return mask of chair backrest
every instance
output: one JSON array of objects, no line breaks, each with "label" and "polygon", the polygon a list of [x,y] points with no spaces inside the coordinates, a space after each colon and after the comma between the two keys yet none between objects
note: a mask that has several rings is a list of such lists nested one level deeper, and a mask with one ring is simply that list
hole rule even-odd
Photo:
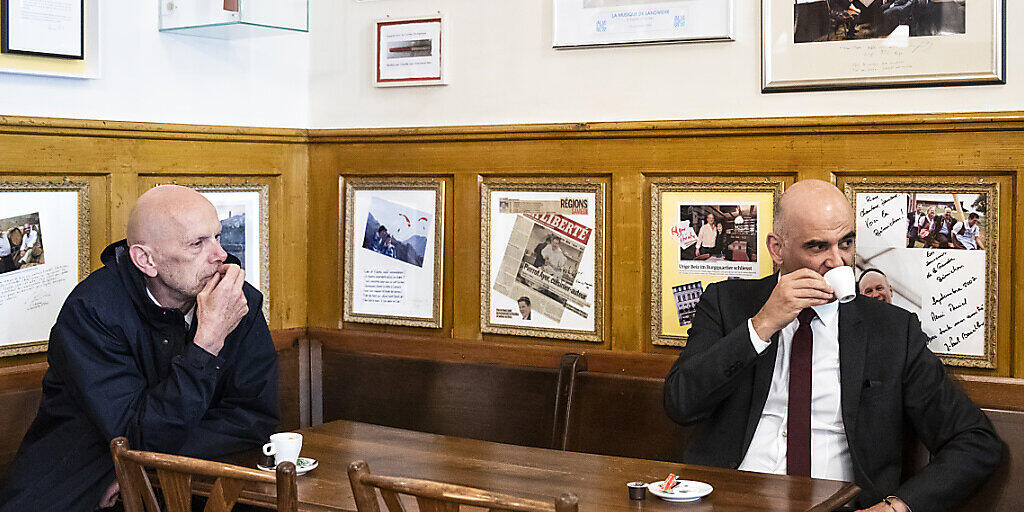
[{"label": "chair backrest", "polygon": [[419,512],[458,512],[461,505],[483,508],[493,511],[538,512],[578,512],[578,499],[574,494],[564,493],[552,503],[519,498],[514,496],[468,487],[433,481],[407,478],[376,475],[370,473],[367,464],[363,461],[354,461],[347,470],[358,512],[380,512],[376,490],[378,488],[389,512],[406,512],[399,498],[400,494],[415,497]]},{"label": "chair backrest", "polygon": [[160,508],[146,469],[155,469],[168,512],[191,512],[192,484],[193,475],[215,478],[208,497],[205,512],[227,512],[233,508],[238,499],[245,482],[276,484],[277,494],[277,509],[281,512],[297,512],[296,470],[294,464],[287,462],[277,465],[276,475],[240,466],[179,456],[129,449],[127,438],[119,437],[111,441],[110,446],[125,512],[160,512]]}]

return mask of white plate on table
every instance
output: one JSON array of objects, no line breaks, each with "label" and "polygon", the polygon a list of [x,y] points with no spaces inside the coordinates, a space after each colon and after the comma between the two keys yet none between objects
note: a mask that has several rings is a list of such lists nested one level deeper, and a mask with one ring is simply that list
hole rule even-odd
[{"label": "white plate on table", "polygon": [[647,488],[649,492],[666,501],[675,502],[684,502],[695,501],[709,494],[713,491],[713,487],[709,484],[697,481],[681,480],[677,480],[676,485],[667,492],[661,490],[664,483],[664,480],[648,484]]},{"label": "white plate on table", "polygon": [[[318,467],[318,463],[316,459],[303,457],[298,457],[296,465],[296,475],[302,475]],[[277,469],[274,467],[269,467],[261,465],[257,465],[258,469],[272,472]]]}]

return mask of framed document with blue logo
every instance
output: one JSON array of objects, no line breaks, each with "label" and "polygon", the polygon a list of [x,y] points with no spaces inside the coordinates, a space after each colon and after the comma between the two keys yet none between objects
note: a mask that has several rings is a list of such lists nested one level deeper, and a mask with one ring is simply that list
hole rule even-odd
[{"label": "framed document with blue logo", "polygon": [[733,0],[553,0],[553,47],[563,49],[615,45],[648,44],[720,40],[733,40]]}]

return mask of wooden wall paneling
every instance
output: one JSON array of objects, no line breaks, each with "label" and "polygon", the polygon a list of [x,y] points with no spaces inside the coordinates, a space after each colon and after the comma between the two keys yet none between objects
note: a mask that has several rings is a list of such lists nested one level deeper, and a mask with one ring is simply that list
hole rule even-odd
[{"label": "wooden wall paneling", "polygon": [[340,245],[342,226],[339,220],[343,208],[340,191],[342,187],[338,179],[339,156],[325,145],[312,144],[309,149],[309,161],[310,171],[308,191],[308,222],[306,228],[308,246],[307,251],[307,325],[319,327],[340,328],[342,323],[339,279],[342,271]]}]

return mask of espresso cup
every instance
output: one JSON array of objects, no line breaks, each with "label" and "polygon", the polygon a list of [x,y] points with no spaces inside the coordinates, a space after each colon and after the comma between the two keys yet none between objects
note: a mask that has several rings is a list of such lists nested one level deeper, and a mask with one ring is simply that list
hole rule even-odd
[{"label": "espresso cup", "polygon": [[850,302],[856,297],[856,287],[853,268],[845,265],[829,270],[824,276],[825,281],[833,288],[835,297],[842,303]]},{"label": "espresso cup", "polygon": [[263,446],[263,454],[269,456],[274,456],[275,465],[286,461],[296,464],[301,450],[302,442],[302,435],[298,433],[288,432],[283,432],[274,434],[270,436],[270,442]]}]

